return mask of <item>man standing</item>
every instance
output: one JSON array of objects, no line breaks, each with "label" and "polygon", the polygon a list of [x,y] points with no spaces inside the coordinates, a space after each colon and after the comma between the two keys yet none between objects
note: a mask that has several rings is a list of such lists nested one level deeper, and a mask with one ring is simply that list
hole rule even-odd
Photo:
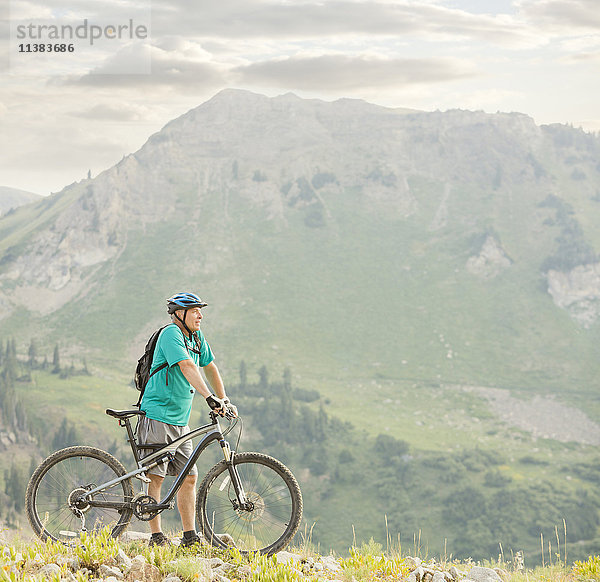
[{"label": "man standing", "polygon": [[[163,444],[171,442],[180,436],[189,432],[188,424],[194,395],[196,391],[204,396],[210,408],[221,414],[228,412],[237,416],[237,410],[227,399],[223,382],[210,347],[199,328],[202,318],[201,309],[207,305],[194,293],[178,293],[167,300],[167,308],[173,323],[165,327],[159,335],[153,358],[151,371],[161,369],[151,375],[145,389],[139,409],[147,414],[139,420],[138,435],[140,444]],[[183,527],[181,546],[188,547],[201,541],[195,529],[195,491],[198,469],[194,466],[184,481],[177,495],[177,504]],[[158,501],[165,474],[177,475],[192,454],[193,446],[191,440],[184,443],[176,452],[175,459],[171,462],[162,464],[149,471],[148,494]],[[149,522],[151,533],[150,545],[169,545],[171,541],[161,532],[161,521],[159,515]],[[205,377],[216,396],[211,393],[202,376],[200,368],[204,370]]]}]

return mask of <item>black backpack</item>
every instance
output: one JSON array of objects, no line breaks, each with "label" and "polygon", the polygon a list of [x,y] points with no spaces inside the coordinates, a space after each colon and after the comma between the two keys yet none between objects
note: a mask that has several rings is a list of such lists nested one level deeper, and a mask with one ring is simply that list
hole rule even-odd
[{"label": "black backpack", "polygon": [[151,371],[152,364],[154,353],[159,335],[166,326],[165,325],[153,333],[146,344],[144,352],[138,361],[135,372],[134,381],[135,388],[140,392],[140,395],[138,401],[135,406],[139,408],[144,394],[145,388],[151,376],[163,369],[169,366],[167,362],[166,362]]}]

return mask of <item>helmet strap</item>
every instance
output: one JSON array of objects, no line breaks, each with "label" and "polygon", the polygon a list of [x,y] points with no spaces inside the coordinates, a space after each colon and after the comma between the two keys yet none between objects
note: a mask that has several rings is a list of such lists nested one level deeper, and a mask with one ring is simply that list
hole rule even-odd
[{"label": "helmet strap", "polygon": [[184,315],[183,319],[178,316],[176,310],[174,313],[175,318],[180,321],[187,332],[188,332],[190,341],[192,338],[193,334],[192,332],[187,325],[185,320],[187,315],[188,310],[186,308],[184,311]]}]

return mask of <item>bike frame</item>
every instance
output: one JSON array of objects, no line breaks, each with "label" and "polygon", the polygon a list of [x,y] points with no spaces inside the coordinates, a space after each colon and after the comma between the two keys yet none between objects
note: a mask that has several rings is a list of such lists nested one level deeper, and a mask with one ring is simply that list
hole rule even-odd
[{"label": "bike frame", "polygon": [[[85,501],[91,506],[118,509],[133,508],[133,503],[118,503],[90,498],[95,494],[111,488],[123,481],[135,477],[147,482],[146,472],[163,462],[167,462],[173,458],[177,449],[184,443],[196,437],[206,435],[195,447],[190,457],[182,470],[177,476],[166,495],[155,504],[148,504],[148,509],[160,512],[173,506],[173,501],[183,482],[202,453],[212,443],[217,440],[221,446],[240,508],[246,506],[247,499],[237,471],[233,462],[234,454],[224,436],[232,429],[233,425],[223,433],[220,426],[217,415],[211,412],[212,422],[197,428],[167,444],[159,448],[154,445],[150,446],[138,445],[128,417],[118,417],[119,425],[127,428],[128,438],[138,468],[122,476],[96,486],[84,494],[80,499]],[[139,450],[156,449],[148,455],[140,459]]]}]

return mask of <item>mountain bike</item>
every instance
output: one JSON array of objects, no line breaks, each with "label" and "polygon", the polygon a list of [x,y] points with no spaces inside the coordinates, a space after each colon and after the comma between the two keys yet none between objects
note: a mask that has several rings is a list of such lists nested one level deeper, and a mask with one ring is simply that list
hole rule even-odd
[{"label": "mountain bike", "polygon": [[[211,422],[195,429],[168,444],[149,445],[138,444],[130,419],[144,415],[144,411],[107,409],[106,414],[117,419],[120,427],[124,426],[137,468],[128,472],[121,462],[108,452],[89,446],[72,446],[53,453],[36,468],[28,484],[26,494],[26,511],[32,529],[43,540],[51,539],[69,544],[76,544],[83,533],[110,527],[111,536],[117,537],[125,531],[133,516],[142,521],[149,521],[163,511],[174,507],[176,495],[186,476],[208,446],[217,442],[225,458],[209,470],[199,486],[196,502],[196,515],[202,534],[210,544],[223,548],[234,546],[243,553],[256,552],[269,555],[281,550],[291,541],[300,524],[303,506],[301,491],[294,476],[285,465],[271,456],[254,452],[235,452],[224,438],[241,420],[226,415],[229,425],[222,431],[218,414],[210,412]],[[177,449],[183,442],[202,436],[191,456],[162,499],[156,500],[147,494],[147,472],[161,463],[172,460]],[[140,492],[134,493],[134,479],[140,480]],[[241,423],[237,443],[241,435]]]}]

